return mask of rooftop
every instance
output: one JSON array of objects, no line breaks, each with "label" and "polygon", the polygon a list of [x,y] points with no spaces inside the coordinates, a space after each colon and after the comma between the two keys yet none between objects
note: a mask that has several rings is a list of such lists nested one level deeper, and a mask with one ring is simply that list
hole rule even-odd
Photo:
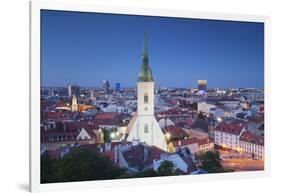
[{"label": "rooftop", "polygon": [[244,131],[246,132],[243,132],[240,138],[240,141],[243,141],[254,144],[264,146],[264,137],[262,136],[258,136],[254,134],[249,131]]},{"label": "rooftop", "polygon": [[241,121],[237,121],[229,122],[226,121],[219,123],[215,129],[217,131],[219,131],[232,134],[236,135],[240,135],[240,134],[245,126],[245,123]]},{"label": "rooftop", "polygon": [[159,159],[162,153],[164,153],[164,151],[154,146],[148,146],[144,144],[140,143],[139,145],[134,146],[133,145],[131,149],[123,153],[125,159],[129,164],[130,167],[138,167],[141,165],[149,165],[153,164],[153,160],[155,159]]}]

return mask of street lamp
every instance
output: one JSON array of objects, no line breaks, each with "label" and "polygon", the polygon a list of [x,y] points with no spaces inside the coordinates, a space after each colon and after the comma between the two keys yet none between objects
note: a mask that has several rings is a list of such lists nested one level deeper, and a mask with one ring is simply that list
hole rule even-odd
[{"label": "street lamp", "polygon": [[170,140],[171,136],[171,134],[170,133],[166,133],[166,139],[169,140]]}]

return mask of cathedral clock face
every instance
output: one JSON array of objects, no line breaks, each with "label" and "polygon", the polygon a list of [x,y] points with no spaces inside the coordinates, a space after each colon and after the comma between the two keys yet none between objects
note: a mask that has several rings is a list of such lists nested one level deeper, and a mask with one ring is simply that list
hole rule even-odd
[{"label": "cathedral clock face", "polygon": [[147,111],[148,109],[148,107],[145,107],[144,110]]}]

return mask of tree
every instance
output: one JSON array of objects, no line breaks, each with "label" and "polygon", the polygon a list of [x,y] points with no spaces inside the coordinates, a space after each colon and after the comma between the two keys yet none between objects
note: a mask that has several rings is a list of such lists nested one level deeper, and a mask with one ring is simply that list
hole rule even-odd
[{"label": "tree", "polygon": [[56,178],[55,168],[56,164],[56,160],[51,158],[49,152],[45,152],[41,157],[40,169],[41,179],[41,183],[48,183],[55,182]]},{"label": "tree", "polygon": [[173,162],[165,160],[165,161],[162,162],[158,168],[157,173],[158,176],[167,176],[174,175],[173,169],[174,171],[174,166]]},{"label": "tree", "polygon": [[92,150],[84,148],[74,148],[67,154],[62,158],[61,158],[56,161],[48,158],[48,157],[41,159],[41,162],[44,162],[43,167],[41,165],[41,179],[42,183],[59,182],[84,181],[95,180],[115,179],[118,178],[125,173],[125,170],[115,166],[113,164],[109,158],[101,155],[98,153]]},{"label": "tree", "polygon": [[169,161],[165,160],[167,161],[163,161],[158,168],[157,172],[152,169],[147,169],[143,171],[138,172],[133,174],[129,174],[127,173],[120,177],[123,178],[136,178],[149,177],[166,176],[170,176],[175,175],[174,170],[173,172],[174,166],[173,162]]},{"label": "tree", "polygon": [[111,141],[110,131],[105,129],[103,129],[104,142],[106,143]]},{"label": "tree", "polygon": [[113,165],[111,161],[108,157],[102,156],[96,152],[92,151],[92,150],[80,148],[76,148],[66,155],[60,160],[58,169],[60,178],[63,181],[80,181],[97,180],[112,179],[116,178],[120,176],[124,173],[124,170],[117,167]]},{"label": "tree", "polygon": [[198,155],[198,160],[199,158],[201,164],[201,168],[209,172],[210,173],[217,173],[224,172],[224,170],[221,164],[220,163],[220,156],[218,151],[213,152],[211,151],[207,151],[206,153],[199,156]]}]

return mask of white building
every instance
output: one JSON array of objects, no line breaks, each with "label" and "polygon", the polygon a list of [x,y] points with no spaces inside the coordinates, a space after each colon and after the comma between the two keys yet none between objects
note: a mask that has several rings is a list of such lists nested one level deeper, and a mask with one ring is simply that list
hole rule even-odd
[{"label": "white building", "polygon": [[239,148],[239,139],[241,135],[245,130],[245,126],[242,122],[238,121],[228,121],[230,122],[225,121],[220,123],[219,123],[215,129],[214,134],[214,141],[215,145],[222,146],[220,147],[236,150],[240,149]]},{"label": "white building", "polygon": [[161,118],[158,122],[159,125],[162,129],[169,126],[175,126],[174,122],[172,121],[168,118],[162,117],[164,118]]},{"label": "white building", "polygon": [[214,108],[210,110],[210,114],[212,114],[216,117],[235,117],[237,113],[239,113],[242,111],[238,109],[233,110],[225,107],[216,107],[218,108]]},{"label": "white building", "polygon": [[174,152],[180,149],[183,149],[188,148],[191,153],[193,154],[205,152],[209,151],[213,151],[214,149],[214,142],[208,138],[200,139],[193,137],[194,138],[190,138],[176,141],[172,142],[173,148],[174,148]]},{"label": "white building", "polygon": [[251,158],[256,159],[264,159],[264,137],[255,135],[252,133],[248,131],[244,131],[239,140],[240,152],[246,155]]},{"label": "white building", "polygon": [[198,108],[198,112],[202,112],[208,114],[210,113],[210,110],[217,107],[216,105],[205,103],[207,102],[199,102],[197,103],[198,107],[197,110]]},{"label": "white building", "polygon": [[227,100],[223,101],[220,101],[220,103],[224,105],[224,107],[231,109],[236,109],[240,107],[240,101],[238,100]]},{"label": "white building", "polygon": [[142,58],[142,65],[137,85],[138,99],[137,110],[136,117],[132,118],[131,123],[129,123],[130,127],[128,127],[129,134],[127,139],[128,141],[139,140],[151,145],[155,146],[163,150],[167,151],[167,146],[165,136],[160,127],[154,115],[154,81],[152,76],[152,72],[149,66],[148,56],[146,35],[145,34],[144,46]]}]

